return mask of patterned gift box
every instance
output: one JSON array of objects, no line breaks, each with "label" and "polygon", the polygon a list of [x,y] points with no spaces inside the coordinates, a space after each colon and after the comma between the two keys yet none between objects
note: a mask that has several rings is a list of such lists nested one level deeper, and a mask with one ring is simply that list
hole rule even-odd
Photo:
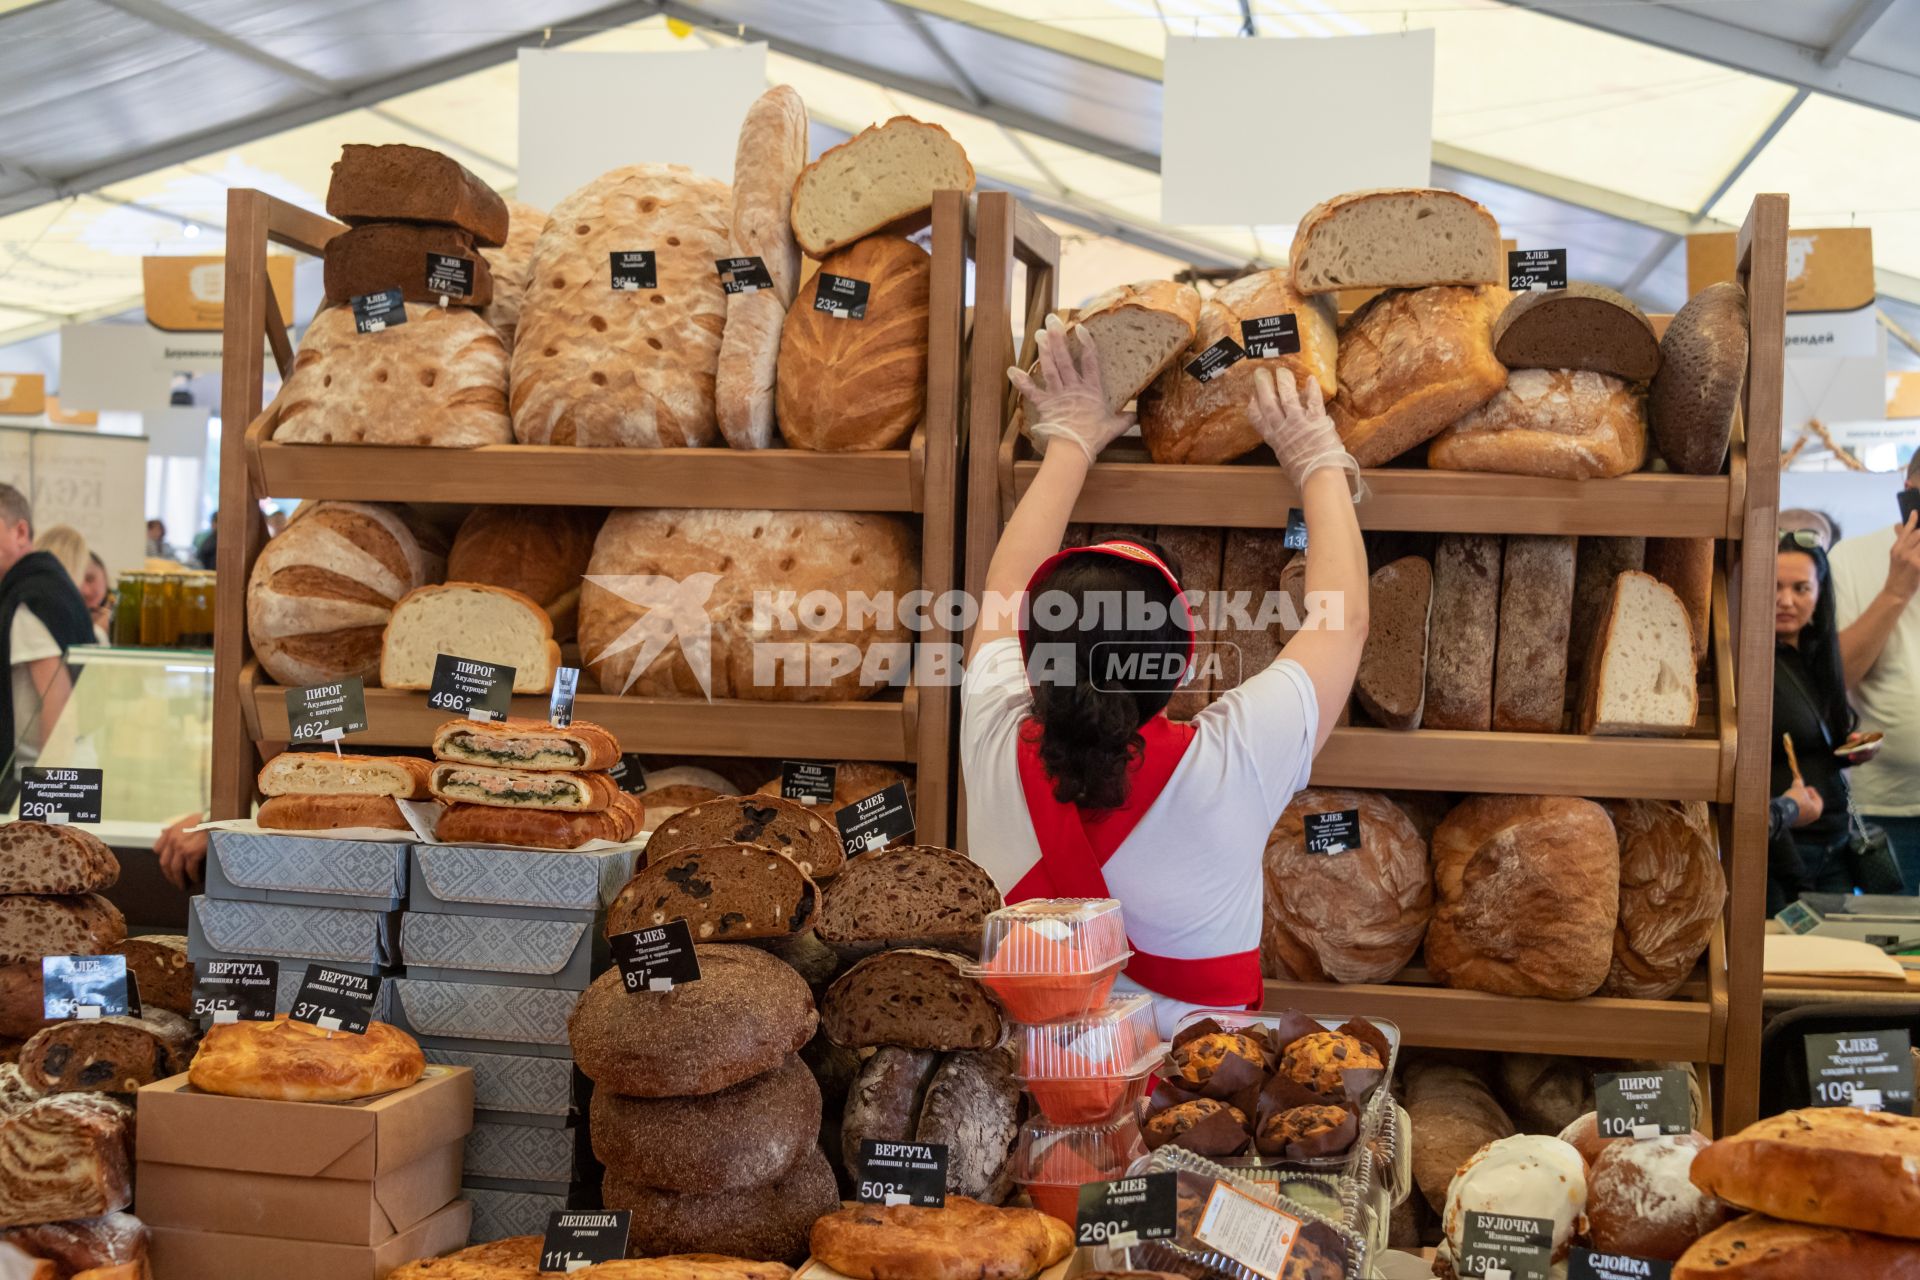
[{"label": "patterned gift box", "polygon": [[401,916],[401,951],[410,977],[432,980],[584,990],[605,962],[606,945],[597,921],[511,918],[493,916],[433,913],[409,910]]},{"label": "patterned gift box", "polygon": [[530,919],[595,919],[631,876],[636,850],[628,848],[589,853],[457,846],[415,845],[412,850],[408,905],[415,911]]},{"label": "patterned gift box", "polygon": [[255,901],[236,901],[197,896],[192,899],[188,933],[190,958],[230,958],[291,960],[324,961],[378,968],[397,963],[398,912],[346,910]]},{"label": "patterned gift box", "polygon": [[576,991],[402,978],[393,979],[393,1023],[427,1044],[470,1051],[537,1055],[571,1060],[572,1052],[567,1033],[567,1020],[580,994]]},{"label": "patterned gift box", "polygon": [[405,843],[344,840],[213,830],[205,867],[207,896],[217,899],[257,901],[364,911],[388,911],[401,906],[406,896],[410,846]]}]

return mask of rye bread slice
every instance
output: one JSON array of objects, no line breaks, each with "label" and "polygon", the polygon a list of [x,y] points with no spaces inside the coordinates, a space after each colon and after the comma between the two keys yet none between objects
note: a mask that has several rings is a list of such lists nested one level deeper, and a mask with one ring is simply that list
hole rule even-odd
[{"label": "rye bread slice", "polygon": [[1427,643],[1433,593],[1432,566],[1420,556],[1407,556],[1376,569],[1369,582],[1369,627],[1355,683],[1355,692],[1363,708],[1376,723],[1388,728],[1407,730],[1420,727],[1426,692]]},{"label": "rye bread slice", "polygon": [[[609,1168],[602,1183],[604,1208],[632,1211],[629,1253],[635,1257],[701,1253],[798,1265],[809,1253],[809,1234],[814,1221],[839,1207],[839,1194],[832,1168],[819,1148],[809,1146],[791,1168],[757,1187],[703,1194],[663,1191],[638,1185],[617,1169]],[[726,1145],[728,1137],[724,1132],[688,1136],[688,1140]]]},{"label": "rye bread slice", "polygon": [[80,894],[96,892],[111,887],[118,879],[120,868],[116,855],[96,837],[78,827],[26,821],[0,825],[0,894]]},{"label": "rye bread slice", "polygon": [[[706,1193],[760,1186],[780,1176],[814,1145],[821,1121],[822,1093],[811,1071],[797,1055],[790,1055],[771,1071],[711,1095],[685,1098],[631,1098],[603,1089],[594,1092],[589,1114],[593,1155],[635,1185],[669,1191]],[[713,1140],[724,1133],[729,1140]]]},{"label": "rye bread slice", "polygon": [[810,877],[818,881],[836,875],[844,860],[842,842],[832,820],[807,806],[776,796],[725,796],[698,804],[668,819],[656,828],[648,844],[649,862],[682,849],[727,844],[757,844],[786,855]]},{"label": "rye bread slice", "polygon": [[1020,1086],[1013,1076],[1014,1058],[1009,1048],[988,1051],[955,1053],[944,1056],[928,1085],[914,1137],[917,1142],[946,1144],[949,1152],[947,1195],[967,1196],[991,1205],[1003,1202],[1011,1188],[1011,1152],[1019,1133]]},{"label": "rye bread slice", "polygon": [[909,948],[878,953],[859,962],[830,986],[823,1000],[822,1025],[836,1043],[855,1048],[886,1045],[945,1051],[994,1048],[1004,1038],[1005,1024],[1000,1010],[983,985],[961,971],[966,958],[943,951]]},{"label": "rye bread slice", "polygon": [[810,1039],[819,1020],[807,984],[790,966],[751,946],[709,945],[695,947],[702,978],[664,992],[627,992],[617,968],[604,972],[581,996],[569,1018],[569,1037],[579,1069],[599,1086],[634,1097],[683,1097],[715,1093],[774,1069]]},{"label": "rye bread slice", "polygon": [[1002,907],[1002,897],[985,870],[962,854],[938,846],[910,845],[871,851],[850,859],[824,891],[814,930],[821,940],[847,956],[861,956],[887,947],[920,946],[978,954],[986,915]]},{"label": "rye bread slice", "polygon": [[1575,280],[1562,290],[1518,292],[1500,315],[1492,328],[1495,358],[1509,368],[1590,370],[1638,383],[1653,378],[1661,366],[1661,347],[1649,318],[1625,296],[1604,286]]},{"label": "rye bread slice", "polygon": [[857,1179],[861,1166],[862,1141],[893,1142],[914,1141],[926,1092],[942,1059],[937,1052],[885,1045],[877,1048],[859,1069],[846,1098],[841,1131],[841,1150],[845,1168]]},{"label": "rye bread slice", "polygon": [[1749,337],[1747,296],[1738,284],[1722,281],[1699,291],[1674,315],[1661,341],[1662,367],[1649,388],[1648,413],[1656,447],[1673,470],[1686,474],[1717,475],[1727,456],[1733,422],[1748,364]]},{"label": "rye bread slice", "polygon": [[686,921],[695,940],[701,943],[789,937],[805,929],[813,917],[819,896],[812,880],[788,857],[757,844],[721,844],[704,847],[690,847],[660,855],[649,848],[647,865],[622,888],[608,910],[606,929],[608,937],[661,925],[678,918]]}]

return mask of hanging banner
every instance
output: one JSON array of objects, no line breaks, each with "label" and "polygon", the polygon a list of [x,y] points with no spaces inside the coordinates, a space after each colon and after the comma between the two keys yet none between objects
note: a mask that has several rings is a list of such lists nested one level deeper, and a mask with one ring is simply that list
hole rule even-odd
[{"label": "hanging banner", "polygon": [[46,413],[45,375],[34,373],[0,373],[0,415],[38,417]]},{"label": "hanging banner", "polygon": [[[153,256],[142,260],[146,320],[152,327],[173,332],[220,332],[224,322],[225,265],[223,256]],[[288,254],[272,254],[267,257],[267,276],[279,305],[283,324],[293,324],[294,258]]]}]

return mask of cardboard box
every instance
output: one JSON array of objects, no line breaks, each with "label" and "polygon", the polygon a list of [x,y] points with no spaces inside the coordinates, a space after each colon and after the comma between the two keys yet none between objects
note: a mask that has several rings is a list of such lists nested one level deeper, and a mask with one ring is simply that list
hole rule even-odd
[{"label": "cardboard box", "polygon": [[572,1051],[567,1032],[567,1020],[581,993],[567,990],[434,981],[403,977],[388,982],[394,993],[391,1022],[421,1040],[422,1044],[484,1052],[522,1054],[571,1059]]},{"label": "cardboard box", "polygon": [[408,911],[401,916],[401,951],[410,977],[434,980],[549,988],[583,991],[607,961],[607,944],[598,920],[530,919]]},{"label": "cardboard box", "polygon": [[556,1184],[551,1189],[558,1190],[587,1175],[593,1163],[587,1147],[585,1126],[561,1128],[477,1121],[467,1139],[463,1172],[467,1179],[494,1179],[520,1183]]},{"label": "cardboard box", "polygon": [[471,1226],[471,1204],[458,1199],[424,1221],[378,1245],[364,1246],[319,1243],[303,1240],[155,1227],[151,1233],[151,1264],[155,1280],[381,1280],[401,1265],[417,1258],[441,1254],[464,1246]]},{"label": "cardboard box", "polygon": [[384,967],[398,963],[398,912],[348,910],[253,901],[236,901],[197,896],[192,899],[188,925],[189,952],[192,957],[293,959]]},{"label": "cardboard box", "polygon": [[428,1062],[470,1068],[474,1074],[476,1122],[511,1116],[511,1123],[564,1127],[584,1108],[586,1081],[569,1059],[526,1054],[482,1053],[435,1044],[422,1044]]},{"label": "cardboard box", "polygon": [[206,896],[226,900],[244,900],[339,909],[386,912],[400,907],[405,902],[410,846],[404,843],[328,839],[280,834],[256,834],[213,830],[205,866]]},{"label": "cardboard box", "polygon": [[516,1236],[544,1235],[550,1213],[564,1209],[593,1209],[599,1207],[598,1187],[577,1186],[564,1193],[541,1193],[498,1189],[482,1186],[469,1185],[462,1188],[462,1195],[472,1203],[473,1213],[469,1237],[470,1244],[486,1243]]},{"label": "cardboard box", "polygon": [[409,906],[416,911],[516,918],[594,920],[631,877],[636,850],[622,849],[589,853],[457,846],[415,845],[413,849],[409,882]]}]

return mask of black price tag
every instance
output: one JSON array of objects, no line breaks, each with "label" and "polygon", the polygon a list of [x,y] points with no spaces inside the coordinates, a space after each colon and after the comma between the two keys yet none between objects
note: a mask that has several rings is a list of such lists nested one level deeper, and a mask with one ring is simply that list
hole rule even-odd
[{"label": "black price tag", "polygon": [[1234,364],[1247,357],[1248,352],[1230,337],[1224,337],[1205,349],[1184,366],[1186,372],[1201,383],[1208,383],[1222,374]]},{"label": "black price tag", "polygon": [[1505,1277],[1509,1280],[1549,1280],[1554,1248],[1554,1224],[1552,1220],[1473,1211],[1468,1211],[1459,1254],[1454,1263],[1456,1274],[1462,1278]]},{"label": "black price tag", "polygon": [[782,761],[780,773],[780,795],[784,798],[808,805],[824,804],[831,805],[834,801],[837,766],[816,761]]},{"label": "black price tag", "polygon": [[102,814],[103,769],[94,768],[50,768],[28,767],[22,769],[19,818],[56,825],[71,824],[99,824]]},{"label": "black price tag", "polygon": [[610,253],[611,286],[614,291],[631,291],[650,290],[655,288],[657,275],[654,251],[614,251]]},{"label": "black price tag", "polygon": [[443,654],[437,654],[428,701],[428,707],[480,721],[505,720],[509,710],[516,673],[516,668]]},{"label": "black price tag", "polygon": [[616,1261],[626,1257],[631,1221],[631,1210],[603,1211],[556,1210],[550,1213],[543,1238],[538,1270],[541,1274],[572,1272],[596,1263]]},{"label": "black price tag", "polygon": [[550,723],[556,727],[565,728],[571,725],[580,669],[562,666],[556,670],[553,690],[550,697]]},{"label": "black price tag", "polygon": [[1811,1106],[1850,1107],[1914,1116],[1915,1071],[1909,1030],[1894,1029],[1869,1032],[1807,1034],[1805,1040]]},{"label": "black price tag", "polygon": [[449,296],[468,297],[473,295],[476,269],[473,259],[437,253],[427,253],[426,258],[426,286],[428,292]]},{"label": "black price tag", "polygon": [[1299,352],[1301,347],[1297,318],[1293,312],[1241,320],[1242,345],[1247,356],[1253,358],[1271,358]]},{"label": "black price tag", "polygon": [[43,1015],[47,1020],[87,1019],[111,1016],[140,1016],[140,1007],[124,956],[47,956],[42,959],[43,991]]},{"label": "black price tag", "polygon": [[1566,248],[1539,250],[1515,250],[1508,253],[1509,290],[1516,291],[1565,289],[1568,284]]},{"label": "black price tag", "polygon": [[639,794],[646,789],[647,781],[645,771],[637,754],[624,754],[608,770],[609,777],[624,791],[630,794]]},{"label": "black price tag", "polygon": [[272,1021],[276,1013],[279,966],[276,960],[238,960],[208,959],[196,962],[191,1016],[195,1019],[210,1018],[214,1024],[244,1021]]},{"label": "black price tag", "polygon": [[814,310],[827,313],[838,319],[862,320],[865,316],[870,290],[869,282],[822,272],[817,275]]},{"label": "black price tag", "polygon": [[1076,1218],[1076,1241],[1081,1246],[1129,1248],[1143,1240],[1172,1238],[1176,1235],[1177,1175],[1171,1171],[1081,1185]]},{"label": "black price tag", "polygon": [[325,1030],[365,1034],[372,1020],[372,1008],[382,980],[380,976],[358,974],[315,963],[308,966],[304,980],[295,997],[289,1016],[291,1020],[305,1022]]},{"label": "black price tag", "polygon": [[1308,547],[1308,533],[1302,508],[1290,508],[1283,538],[1283,544],[1286,549],[1297,551],[1306,551]]},{"label": "black price tag", "polygon": [[672,920],[663,925],[614,936],[610,941],[610,949],[628,993],[671,991],[675,986],[698,981],[701,975],[697,955],[686,920]]},{"label": "black price tag", "polygon": [[296,743],[316,741],[333,742],[350,733],[365,731],[368,727],[363,680],[353,676],[335,683],[285,690],[285,701],[289,724],[289,741]]},{"label": "black price tag", "polygon": [[1692,1128],[1692,1107],[1688,1073],[1678,1070],[1643,1072],[1605,1072],[1594,1075],[1598,1131],[1604,1139],[1641,1139],[1689,1133]]},{"label": "black price tag", "polygon": [[948,1147],[940,1143],[892,1142],[862,1139],[860,1149],[860,1165],[857,1171],[856,1200],[865,1203],[888,1205],[906,1204],[937,1208],[944,1207],[947,1182]]},{"label": "black price tag", "polygon": [[407,322],[403,293],[398,287],[377,293],[352,297],[350,303],[357,331],[362,334],[373,334]]},{"label": "black price tag", "polygon": [[915,833],[915,821],[905,782],[900,782],[837,809],[835,816],[845,852],[849,857],[906,840]]},{"label": "black price tag", "polygon": [[1350,809],[1303,815],[1303,827],[1306,853],[1331,855],[1357,851],[1362,848],[1359,809]]},{"label": "black price tag", "polygon": [[1672,1280],[1673,1262],[1641,1258],[1628,1255],[1609,1254],[1577,1247],[1570,1252],[1568,1280]]},{"label": "black price tag", "polygon": [[733,294],[753,292],[774,287],[770,272],[761,256],[744,256],[715,260],[725,294]]}]

